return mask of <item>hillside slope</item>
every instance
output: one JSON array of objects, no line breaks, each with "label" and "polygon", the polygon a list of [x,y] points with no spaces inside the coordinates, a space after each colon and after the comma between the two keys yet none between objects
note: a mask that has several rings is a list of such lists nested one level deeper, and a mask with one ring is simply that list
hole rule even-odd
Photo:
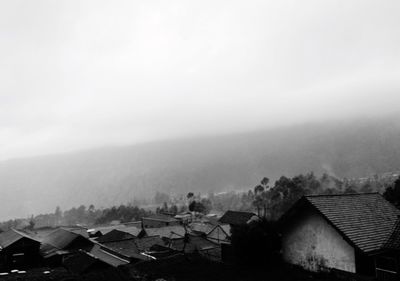
[{"label": "hillside slope", "polygon": [[322,124],[311,124],[249,133],[158,142],[122,147],[113,147],[73,153],[11,160],[0,163],[0,182],[1,192],[0,219],[52,211],[59,205],[64,209],[81,204],[100,206],[125,203],[134,198],[152,197],[157,190],[176,194],[190,191],[201,192],[251,188],[264,176],[275,179],[284,174],[290,176],[311,171],[319,174],[326,171],[339,177],[356,177],[400,169],[400,126],[394,118],[372,121],[334,122]]}]

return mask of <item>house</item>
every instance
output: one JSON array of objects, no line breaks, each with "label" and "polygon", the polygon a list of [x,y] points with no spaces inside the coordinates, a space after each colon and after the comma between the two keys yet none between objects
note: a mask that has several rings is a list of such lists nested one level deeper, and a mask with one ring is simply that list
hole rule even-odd
[{"label": "house", "polygon": [[14,229],[4,232],[0,233],[0,267],[7,270],[13,268],[23,269],[39,265],[41,261],[41,257],[39,251],[41,243],[36,239],[21,231]]},{"label": "house", "polygon": [[180,225],[181,221],[171,216],[160,214],[158,214],[151,217],[143,217],[142,220],[142,224],[144,228],[155,228],[169,226],[173,226]]},{"label": "house", "polygon": [[118,254],[131,262],[144,261],[154,259],[154,257],[150,254],[150,250],[154,245],[158,245],[163,246],[164,244],[163,240],[157,236],[153,236],[151,237],[136,238],[122,240],[118,241],[113,241],[104,243],[103,242],[101,246],[114,252]]},{"label": "house", "polygon": [[109,272],[107,273],[114,272],[114,274],[119,273],[112,270],[120,266],[129,264],[129,260],[124,258],[113,252],[109,250],[98,245],[94,245],[90,251],[86,251],[80,250],[66,257],[63,262],[63,266],[67,268],[71,272],[79,274],[83,274],[91,272],[101,272],[103,275],[104,271]]},{"label": "house", "polygon": [[194,234],[203,235],[205,236],[211,231],[215,228],[215,226],[209,223],[205,222],[192,222],[189,226],[190,231],[194,233]]},{"label": "house", "polygon": [[140,234],[139,233],[138,237],[144,237],[148,236],[149,237],[154,236],[158,236],[167,241],[179,238],[181,238],[185,235],[186,231],[184,227],[180,225],[175,225],[177,226],[170,226],[155,228],[144,228]]},{"label": "house", "polygon": [[96,239],[96,241],[100,243],[104,243],[118,241],[127,240],[135,238],[135,236],[129,233],[115,229]]},{"label": "house", "polygon": [[253,220],[257,220],[258,218],[259,217],[255,214],[250,212],[232,211],[227,211],[218,221],[222,224],[228,224],[232,227],[238,226],[242,226],[247,224]]},{"label": "house", "polygon": [[93,246],[93,242],[87,238],[80,234],[63,228],[59,228],[45,236],[42,240],[42,244],[40,248],[40,252],[42,256],[50,266],[57,266],[61,264],[64,257],[72,252],[77,251],[81,249],[88,249]]},{"label": "house", "polygon": [[221,249],[220,245],[209,240],[199,235],[190,234],[186,234],[185,237],[171,241],[170,248],[179,252],[188,253],[197,253],[211,260],[220,261],[221,259]]},{"label": "house", "polygon": [[230,243],[231,240],[230,225],[226,224],[222,225],[217,225],[210,230],[206,235],[207,239],[214,242],[219,244],[222,243]]},{"label": "house", "polygon": [[370,276],[395,275],[399,273],[399,259],[398,248],[400,241],[398,230],[398,219],[400,211],[377,193],[365,193],[363,194],[319,195],[305,196],[295,203],[293,207],[283,215],[280,221],[282,228],[282,252],[284,260],[290,263],[299,265],[308,270],[317,271],[329,268]]}]

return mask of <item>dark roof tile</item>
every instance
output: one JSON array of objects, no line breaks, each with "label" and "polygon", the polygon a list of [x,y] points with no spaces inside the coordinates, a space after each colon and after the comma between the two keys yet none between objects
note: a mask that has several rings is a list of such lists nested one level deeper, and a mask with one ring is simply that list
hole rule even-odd
[{"label": "dark roof tile", "polygon": [[324,195],[319,195],[305,196],[305,199],[313,206],[337,229],[350,241],[361,250],[365,252],[369,252],[381,249],[389,238],[400,214],[400,211],[387,201],[378,193],[365,193],[363,194]]}]

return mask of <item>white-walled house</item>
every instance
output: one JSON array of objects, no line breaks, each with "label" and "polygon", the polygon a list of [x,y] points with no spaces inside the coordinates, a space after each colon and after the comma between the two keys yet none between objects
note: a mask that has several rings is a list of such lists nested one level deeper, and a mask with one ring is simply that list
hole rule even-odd
[{"label": "white-walled house", "polygon": [[289,263],[299,265],[308,270],[315,271],[332,268],[349,272],[380,277],[384,275],[398,276],[400,264],[399,256],[400,244],[400,231],[396,231],[400,226],[399,221],[400,211],[377,193],[324,195],[303,196],[281,219],[282,227],[282,252],[284,260]]}]

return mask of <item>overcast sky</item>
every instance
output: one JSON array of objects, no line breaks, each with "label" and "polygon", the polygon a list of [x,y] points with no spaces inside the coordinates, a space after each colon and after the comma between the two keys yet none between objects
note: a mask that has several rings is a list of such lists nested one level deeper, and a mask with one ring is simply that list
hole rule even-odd
[{"label": "overcast sky", "polygon": [[400,109],[400,1],[336,0],[294,1],[187,1],[155,1],[151,0],[133,1],[78,1],[2,0],[0,6],[0,159],[61,152],[107,145],[127,144],[151,140],[258,129],[311,121],[383,114]]}]

